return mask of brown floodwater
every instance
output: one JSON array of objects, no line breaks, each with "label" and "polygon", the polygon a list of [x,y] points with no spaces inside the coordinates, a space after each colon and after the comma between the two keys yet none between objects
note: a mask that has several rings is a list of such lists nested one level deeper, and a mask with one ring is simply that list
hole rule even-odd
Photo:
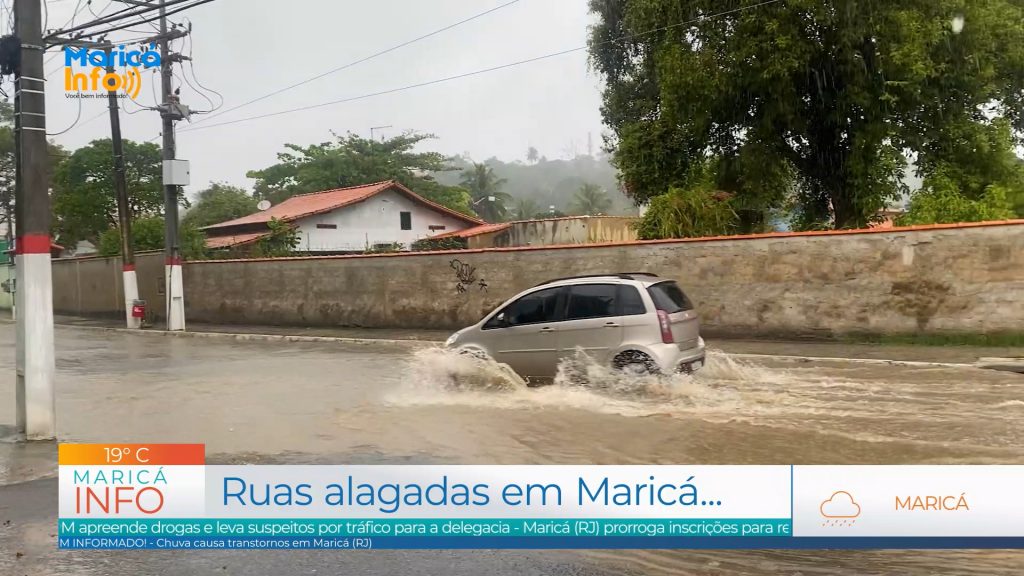
[{"label": "brown floodwater", "polygon": [[[626,379],[585,361],[574,363],[551,386],[529,388],[497,366],[427,348],[319,343],[239,342],[223,339],[160,338],[71,330],[59,332],[59,434],[64,441],[203,442],[211,463],[357,463],[642,464],[1024,464],[1024,376],[966,368],[738,358],[713,351],[706,368],[692,377]],[[582,566],[600,566],[632,573],[671,574],[1019,574],[1024,566],[1024,551],[590,551],[574,554]],[[51,448],[0,444],[0,484],[53,475]],[[0,403],[0,424],[14,420],[10,403]],[[13,371],[13,358],[0,357],[0,371]],[[0,394],[11,394],[10,378],[0,383]],[[1,330],[0,345],[11,338],[10,330]]]}]

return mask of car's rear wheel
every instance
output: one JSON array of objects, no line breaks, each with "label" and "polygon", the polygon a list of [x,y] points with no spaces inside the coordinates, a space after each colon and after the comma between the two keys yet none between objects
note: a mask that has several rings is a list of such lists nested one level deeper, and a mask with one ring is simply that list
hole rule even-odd
[{"label": "car's rear wheel", "polygon": [[655,374],[659,372],[658,366],[651,357],[642,352],[636,351],[626,351],[619,354],[613,359],[612,364],[613,368],[626,374],[639,376],[650,374]]}]

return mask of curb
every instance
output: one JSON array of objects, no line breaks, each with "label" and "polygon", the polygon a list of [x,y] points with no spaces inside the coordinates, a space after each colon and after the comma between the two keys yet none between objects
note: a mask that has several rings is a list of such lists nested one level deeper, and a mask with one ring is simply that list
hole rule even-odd
[{"label": "curb", "polygon": [[[340,343],[366,345],[380,344],[428,348],[440,346],[443,342],[430,340],[361,338],[318,336],[287,335],[210,332],[201,332],[153,330],[139,330],[123,328],[61,324],[55,324],[55,327],[71,329],[90,330],[169,337],[214,338],[226,338],[238,341],[275,341],[325,343]],[[722,352],[733,358],[757,360],[769,359],[798,362],[833,362],[916,367],[993,369],[980,361],[975,363],[954,363],[883,359],[827,357]],[[14,323],[7,319],[0,319],[0,323]]]},{"label": "curb", "polygon": [[140,330],[99,326],[87,326],[60,324],[55,324],[56,327],[68,329],[89,330],[140,335],[167,337],[202,338],[224,338],[239,341],[274,341],[328,343],[339,343],[369,345],[383,344],[388,345],[400,345],[416,347],[432,347],[437,346],[442,342],[420,340],[398,339],[361,338],[339,337],[240,333],[152,330]]},{"label": "curb", "polygon": [[789,361],[812,362],[832,362],[857,363],[875,365],[907,366],[912,367],[964,368],[980,368],[979,364],[965,363],[956,363],[934,362],[886,359],[860,358],[826,357],[779,355],[747,353],[733,353],[723,352],[733,358],[748,359],[771,359]]}]

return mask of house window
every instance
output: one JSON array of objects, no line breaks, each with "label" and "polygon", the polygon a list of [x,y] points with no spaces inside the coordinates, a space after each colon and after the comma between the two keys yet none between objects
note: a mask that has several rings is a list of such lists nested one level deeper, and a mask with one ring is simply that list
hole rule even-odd
[{"label": "house window", "polygon": [[318,223],[316,226],[317,229],[337,229],[337,225],[335,224],[328,224]]},{"label": "house window", "polygon": [[400,214],[400,220],[401,230],[412,230],[411,216],[411,212],[402,211]]},{"label": "house window", "polygon": [[446,226],[442,225],[431,225],[428,227],[430,231],[442,231],[446,229]]}]

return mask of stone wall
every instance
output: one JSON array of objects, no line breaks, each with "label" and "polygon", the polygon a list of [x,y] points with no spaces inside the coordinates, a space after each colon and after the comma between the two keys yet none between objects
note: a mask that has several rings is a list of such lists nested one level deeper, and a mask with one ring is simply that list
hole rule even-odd
[{"label": "stone wall", "polygon": [[[476,322],[488,311],[521,290],[553,277],[609,272],[652,272],[678,281],[696,303],[708,334],[746,336],[829,337],[846,333],[994,333],[1024,331],[1024,220],[1003,223],[868,231],[785,234],[550,248],[476,250],[441,253],[197,262],[185,265],[186,316],[190,321],[226,323],[427,328],[457,328]],[[120,282],[117,263],[79,265],[77,284],[58,280],[58,270],[68,264],[55,263],[55,307],[61,312],[94,313],[118,300],[110,290]],[[147,289],[152,271],[144,271],[140,261],[139,276],[144,298],[155,304]],[[73,284],[93,293],[75,303],[66,293]]]},{"label": "stone wall", "polygon": [[[86,257],[54,260],[52,268],[54,305],[54,313],[84,316],[124,316],[122,265],[120,258]],[[140,298],[146,301],[150,318],[162,318],[164,314],[163,268],[164,256],[162,252],[136,254],[136,272]]]}]

